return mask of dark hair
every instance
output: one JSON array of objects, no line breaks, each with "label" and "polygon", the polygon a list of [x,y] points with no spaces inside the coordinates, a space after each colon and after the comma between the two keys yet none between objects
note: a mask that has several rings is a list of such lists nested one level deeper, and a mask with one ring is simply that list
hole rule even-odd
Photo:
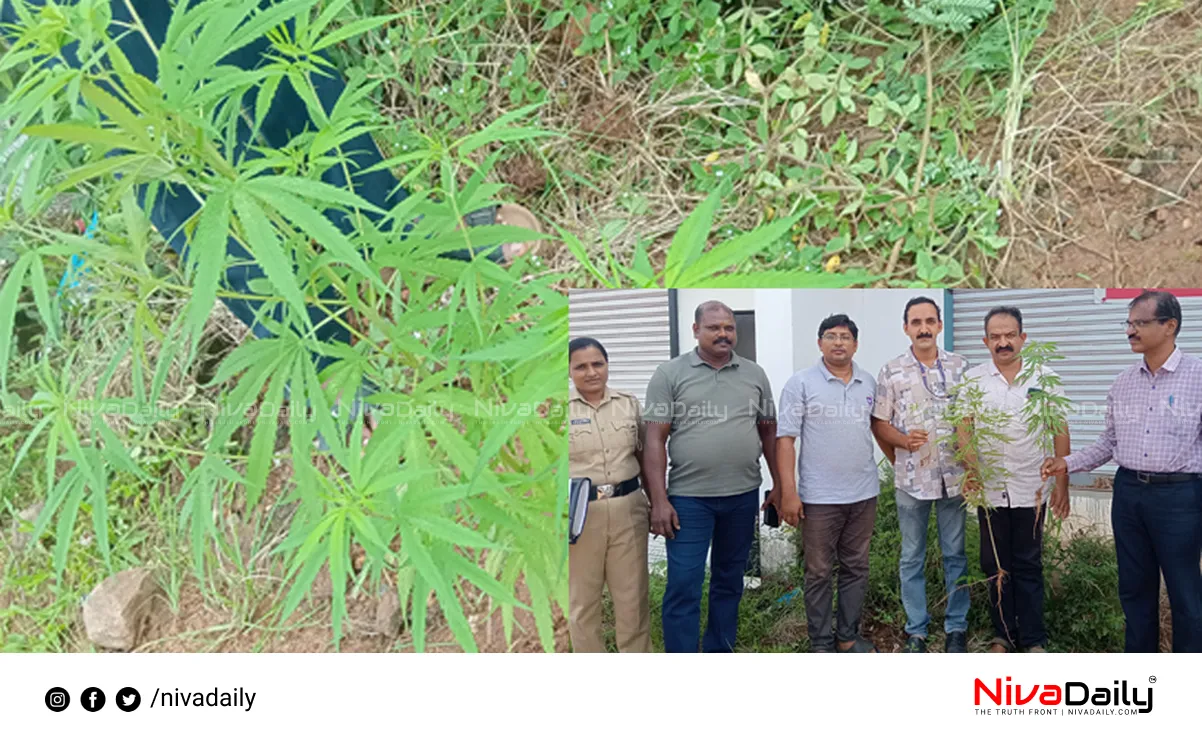
[{"label": "dark hair", "polygon": [[1153,301],[1155,305],[1155,315],[1157,320],[1176,320],[1177,324],[1174,335],[1179,335],[1182,323],[1182,311],[1179,301],[1172,293],[1163,291],[1145,290],[1129,304],[1129,310],[1144,301]]},{"label": "dark hair", "polygon": [[710,310],[721,310],[729,314],[734,318],[734,312],[725,304],[716,300],[709,300],[698,305],[695,310],[694,322],[700,324],[701,319],[704,312]]},{"label": "dark hair", "polygon": [[984,326],[986,335],[988,335],[988,325],[990,320],[997,315],[1008,315],[1017,321],[1019,333],[1023,333],[1023,320],[1021,312],[1018,308],[1011,306],[999,306],[990,310],[985,317]]},{"label": "dark hair", "polygon": [[858,328],[854,321],[853,322],[847,314],[834,314],[823,320],[818,329],[818,337],[820,340],[826,331],[838,327],[846,327],[851,333],[854,339],[858,341]]},{"label": "dark hair", "polygon": [[569,346],[569,362],[572,355],[577,351],[592,347],[598,349],[608,363],[608,355],[606,350],[602,344],[594,338],[588,337],[578,337],[570,341]]},{"label": "dark hair", "polygon": [[903,324],[908,324],[908,313],[911,308],[920,304],[930,304],[935,307],[937,318],[942,323],[941,315],[941,311],[938,304],[931,298],[923,296],[919,296],[908,301],[903,312]]}]

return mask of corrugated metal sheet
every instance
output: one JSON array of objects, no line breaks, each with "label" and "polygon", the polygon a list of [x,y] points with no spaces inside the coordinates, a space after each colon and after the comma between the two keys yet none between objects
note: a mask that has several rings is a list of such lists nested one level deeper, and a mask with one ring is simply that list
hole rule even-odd
[{"label": "corrugated metal sheet", "polygon": [[572,290],[569,297],[569,323],[571,338],[586,336],[594,338],[604,345],[609,356],[609,384],[612,388],[634,394],[644,403],[647,384],[657,367],[670,359],[670,328],[668,290]]},{"label": "corrugated metal sheet", "polygon": [[[984,317],[992,307],[1011,304],[1022,312],[1028,340],[1056,343],[1065,360],[1054,364],[1075,407],[1069,422],[1074,451],[1095,441],[1103,429],[1106,397],[1113,381],[1124,369],[1140,359],[1131,352],[1122,325],[1127,317],[1127,301],[1101,301],[1102,291],[1089,289],[1060,290],[1023,289],[1019,290],[953,290],[955,350],[976,363],[987,361],[990,355],[982,342]],[[1186,354],[1202,355],[1202,297],[1182,297],[1183,322],[1178,344]],[[1112,462],[1094,474],[1112,474],[1116,469]]]},{"label": "corrugated metal sheet", "polygon": [[[569,297],[569,324],[571,338],[585,336],[594,338],[604,345],[609,356],[609,387],[636,395],[644,405],[647,385],[657,367],[671,358],[671,335],[668,290],[571,290]],[[656,566],[666,562],[665,541],[649,536],[649,565]]]}]

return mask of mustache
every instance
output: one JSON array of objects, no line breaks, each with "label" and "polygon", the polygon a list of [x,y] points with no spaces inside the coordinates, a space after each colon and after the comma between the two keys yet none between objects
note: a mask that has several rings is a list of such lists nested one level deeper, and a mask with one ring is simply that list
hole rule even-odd
[{"label": "mustache", "polygon": [[933,338],[933,334],[927,333],[920,333],[917,337],[920,339],[929,339]]},{"label": "mustache", "polygon": [[1009,351],[1013,352],[1013,348],[1010,346],[1001,346],[996,348],[996,352]]}]

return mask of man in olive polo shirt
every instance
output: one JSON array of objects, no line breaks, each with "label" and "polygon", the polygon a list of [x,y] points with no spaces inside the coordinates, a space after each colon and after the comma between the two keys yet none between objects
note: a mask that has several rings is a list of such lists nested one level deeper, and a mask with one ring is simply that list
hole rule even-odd
[{"label": "man in olive polo shirt", "polygon": [[[670,652],[714,652],[730,652],[734,649],[744,574],[754,536],[760,504],[761,454],[766,458],[776,494],[777,476],[775,407],[769,381],[762,367],[733,353],[736,337],[734,314],[726,305],[711,300],[696,307],[693,331],[698,344],[695,349],[659,366],[648,385],[644,418],[647,428],[644,464],[648,480],[645,486],[652,503],[651,532],[667,538],[668,583],[662,605],[664,646]],[[711,552],[708,622],[703,641],[700,635],[700,612],[707,553]],[[672,469],[667,477],[668,458]]]}]

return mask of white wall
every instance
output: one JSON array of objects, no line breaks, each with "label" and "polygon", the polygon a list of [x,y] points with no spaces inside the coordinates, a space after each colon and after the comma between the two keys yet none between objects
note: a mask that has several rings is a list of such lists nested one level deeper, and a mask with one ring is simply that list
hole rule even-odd
[{"label": "white wall", "polygon": [[[715,290],[695,289],[678,289],[677,294],[677,327],[680,353],[686,353],[694,348],[696,344],[692,328],[696,307],[707,301],[716,300],[724,303],[734,311],[748,311],[756,309],[756,294],[764,290],[744,289],[719,289]],[[758,337],[760,320],[758,311],[756,319]]]},{"label": "white wall", "polygon": [[[879,289],[788,290],[793,294],[792,328],[794,335],[794,370],[813,366],[821,357],[817,345],[817,329],[822,320],[832,314],[846,314],[858,325],[859,342],[854,361],[874,377],[889,360],[906,351],[911,343],[903,331],[903,313],[906,303],[913,297],[926,296],[934,300],[943,313],[944,290]],[[946,325],[939,339],[940,346],[945,347],[945,340],[952,332]],[[759,317],[757,312],[757,338],[761,344],[773,342],[771,337],[760,340]]]},{"label": "white wall", "polygon": [[[830,314],[845,313],[856,323],[859,331],[859,344],[854,361],[875,378],[884,364],[907,349],[910,344],[902,329],[905,304],[914,296],[926,296],[935,301],[944,314],[944,290],[878,289],[738,289],[722,290],[680,289],[677,294],[679,351],[684,354],[695,346],[692,329],[694,309],[703,302],[713,300],[721,301],[736,311],[754,310],[756,329],[756,361],[767,372],[777,402],[784,385],[793,373],[818,362],[817,327]],[[946,348],[946,338],[951,337],[951,329],[945,325],[938,342]],[[765,481],[769,479],[764,463]]]}]

